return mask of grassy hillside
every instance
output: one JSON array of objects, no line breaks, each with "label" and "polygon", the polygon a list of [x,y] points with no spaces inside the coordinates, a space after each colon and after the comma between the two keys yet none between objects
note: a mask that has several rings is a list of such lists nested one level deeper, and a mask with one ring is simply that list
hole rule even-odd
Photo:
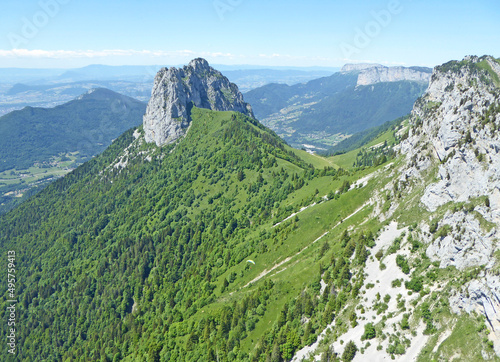
[{"label": "grassy hillside", "polygon": [[404,122],[408,119],[408,115],[385,123],[380,126],[375,127],[359,132],[340,142],[330,149],[322,154],[327,155],[333,155],[345,153],[362,147],[389,129],[393,129],[394,130],[400,126]]},{"label": "grassy hillside", "polygon": [[403,119],[398,119],[383,126],[372,129],[368,134],[361,133],[361,138],[354,134],[353,146],[348,142],[350,138],[340,143],[339,145],[344,145],[346,152],[339,152],[339,154],[326,158],[339,167],[347,169],[368,166],[373,166],[377,159],[380,161],[384,155],[390,158],[393,156],[391,152],[393,146],[401,140],[408,128],[408,121]]},{"label": "grassy hillside", "polygon": [[[220,326],[224,319],[222,312],[233,305],[226,302],[221,310],[216,304],[229,297],[228,290],[254,277],[257,271],[280,255],[287,254],[309,242],[297,236],[297,246],[292,249],[276,240],[276,232],[284,238],[298,221],[273,229],[272,224],[338,186],[341,171],[325,170],[322,176],[284,146],[281,140],[254,121],[239,114],[212,112],[195,108],[190,132],[179,144],[161,150],[134,141],[133,132],[129,130],[101,155],[83,165],[1,219],[0,234],[2,250],[16,249],[19,284],[19,317],[29,328],[19,330],[19,357],[33,361],[37,355],[48,359],[90,360],[118,356],[153,354],[170,333],[175,336],[163,353],[186,354],[186,334],[193,332],[193,324],[202,321]],[[211,354],[209,346],[225,345],[231,329],[219,328],[212,342],[196,343],[196,353]],[[125,169],[108,166],[117,160],[127,146],[129,155]],[[255,259],[256,267],[250,268],[247,258]],[[199,319],[206,307],[207,319]],[[224,280],[231,281],[226,288]]]}]

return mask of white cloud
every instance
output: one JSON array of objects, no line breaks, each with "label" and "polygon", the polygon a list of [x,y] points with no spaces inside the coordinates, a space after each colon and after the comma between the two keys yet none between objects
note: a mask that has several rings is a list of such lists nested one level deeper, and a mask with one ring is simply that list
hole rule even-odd
[{"label": "white cloud", "polygon": [[124,57],[138,56],[157,57],[184,57],[201,56],[217,58],[231,58],[235,56],[229,53],[213,52],[196,52],[189,50],[167,51],[136,50],[128,49],[88,50],[33,50],[23,49],[1,50],[0,48],[0,58],[6,58],[11,57],[20,58],[51,58],[55,59],[82,58]]},{"label": "white cloud", "polygon": [[210,63],[225,64],[251,64],[267,66],[340,66],[348,62],[340,58],[309,55],[295,55],[279,53],[264,53],[252,55],[248,54],[238,54],[222,52],[196,51],[185,49],[170,51],[156,50],[115,49],[93,50],[66,50],[16,49],[4,50],[0,49],[0,67],[76,67],[95,63],[115,65],[181,64],[197,57],[206,58]]},{"label": "white cloud", "polygon": [[346,64],[350,63],[357,64],[361,64],[365,63],[372,64],[381,64],[387,66],[407,66],[407,63],[403,62],[397,62],[385,60],[362,59],[357,59],[344,58],[340,59]]}]

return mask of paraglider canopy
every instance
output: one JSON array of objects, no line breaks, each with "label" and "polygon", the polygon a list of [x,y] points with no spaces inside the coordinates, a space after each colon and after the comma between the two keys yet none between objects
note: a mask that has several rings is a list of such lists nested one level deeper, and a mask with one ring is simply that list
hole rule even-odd
[{"label": "paraglider canopy", "polygon": [[255,265],[255,262],[252,260],[247,260],[247,263],[250,263]]}]

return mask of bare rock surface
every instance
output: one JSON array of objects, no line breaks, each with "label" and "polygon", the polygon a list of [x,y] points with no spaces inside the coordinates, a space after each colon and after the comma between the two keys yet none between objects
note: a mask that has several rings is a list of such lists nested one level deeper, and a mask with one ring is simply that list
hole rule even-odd
[{"label": "bare rock surface", "polygon": [[430,81],[431,75],[431,68],[411,67],[401,67],[403,66],[388,67],[378,64],[368,64],[362,63],[360,64],[346,64],[341,70],[341,72],[359,72],[357,83],[358,86],[364,86],[384,82],[413,81],[427,83]]},{"label": "bare rock surface", "polygon": [[156,75],[150,100],[143,121],[146,142],[154,142],[159,146],[172,143],[186,133],[190,123],[190,111],[193,106],[219,111],[236,111],[254,118],[254,116],[250,105],[244,102],[243,97],[236,85],[232,83],[218,71],[209,66],[208,62],[201,58],[196,58],[181,69],[175,68],[162,68]]}]

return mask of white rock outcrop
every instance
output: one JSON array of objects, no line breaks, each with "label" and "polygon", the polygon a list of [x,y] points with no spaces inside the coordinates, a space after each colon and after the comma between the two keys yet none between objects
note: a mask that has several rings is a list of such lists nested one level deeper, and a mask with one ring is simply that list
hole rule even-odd
[{"label": "white rock outcrop", "polygon": [[479,222],[474,214],[463,211],[453,213],[449,212],[439,222],[439,227],[449,227],[448,235],[439,236],[435,238],[432,234],[428,237],[423,239],[429,244],[426,253],[431,259],[440,261],[440,267],[445,268],[449,266],[455,266],[458,270],[463,270],[469,267],[473,267],[483,265],[490,267],[494,265],[493,253],[496,245],[495,240],[498,235],[495,228],[489,231],[483,230]]},{"label": "white rock outcrop", "polygon": [[375,63],[348,63],[350,64],[346,64],[341,68],[341,72],[345,72],[360,71],[370,68],[377,67],[383,67],[383,65]]},{"label": "white rock outcrop", "polygon": [[364,86],[384,82],[411,81],[426,83],[430,82],[431,74],[431,68],[413,67],[404,67],[400,66],[392,67],[388,67],[378,64],[365,64],[346,64],[341,70],[341,72],[359,72],[357,83],[357,86]]},{"label": "white rock outcrop", "polygon": [[190,123],[190,110],[192,106],[220,111],[237,111],[253,118],[254,116],[250,105],[244,102],[243,97],[236,85],[232,83],[218,71],[209,66],[208,62],[201,58],[197,58],[181,69],[175,68],[162,68],[156,75],[152,92],[143,121],[146,142],[154,142],[159,146],[171,143],[185,134]]},{"label": "white rock outcrop", "polygon": [[[412,112],[412,121],[420,126],[410,129],[410,137],[400,145],[401,152],[406,154],[408,160],[421,161],[424,154],[433,154],[441,161],[438,172],[439,181],[428,186],[421,200],[428,210],[433,211],[448,202],[464,202],[472,198],[483,196],[491,196],[493,217],[496,222],[500,222],[500,198],[500,136],[495,128],[500,122],[500,114],[492,115],[489,124],[481,125],[491,105],[499,103],[500,90],[484,80],[475,68],[463,66],[455,71],[443,71],[443,67],[437,67],[432,76],[432,80],[426,93],[416,104]],[[406,174],[416,173],[412,166],[405,170]],[[478,57],[469,61],[479,62]]]}]

